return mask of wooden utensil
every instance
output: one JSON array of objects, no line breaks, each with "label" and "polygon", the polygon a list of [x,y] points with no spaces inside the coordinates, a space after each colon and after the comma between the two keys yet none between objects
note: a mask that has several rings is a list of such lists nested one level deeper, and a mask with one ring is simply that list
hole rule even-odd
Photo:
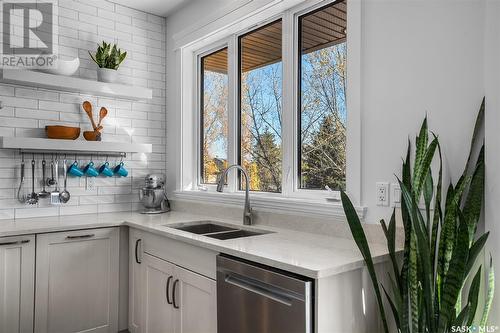
[{"label": "wooden utensil", "polygon": [[97,127],[99,127],[95,130],[101,130],[102,128],[101,124],[102,124],[103,119],[107,116],[108,112],[108,111],[105,107],[101,107],[99,114],[99,121]]},{"label": "wooden utensil", "polygon": [[101,133],[98,131],[86,131],[82,133],[86,141],[101,141],[102,137],[101,138]]},{"label": "wooden utensil", "polygon": [[97,127],[95,123],[93,118],[92,107],[91,103],[88,101],[84,101],[83,104],[83,108],[84,110],[87,114],[91,121],[92,126],[94,130],[97,130]]}]

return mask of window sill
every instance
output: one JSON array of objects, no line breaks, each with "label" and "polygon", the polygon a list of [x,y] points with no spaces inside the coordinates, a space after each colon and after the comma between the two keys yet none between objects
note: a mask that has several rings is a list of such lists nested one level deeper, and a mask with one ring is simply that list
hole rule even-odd
[{"label": "window sill", "polygon": [[[345,214],[341,202],[328,202],[325,200],[317,200],[280,197],[258,193],[250,193],[251,208],[254,210],[275,213],[301,215],[308,216],[333,218],[338,221],[345,221]],[[175,191],[173,198],[178,200],[207,203],[215,203],[239,207],[243,207],[244,201],[244,193],[222,193],[206,191]],[[358,206],[354,207],[361,221],[364,217],[366,212],[366,207]]]}]

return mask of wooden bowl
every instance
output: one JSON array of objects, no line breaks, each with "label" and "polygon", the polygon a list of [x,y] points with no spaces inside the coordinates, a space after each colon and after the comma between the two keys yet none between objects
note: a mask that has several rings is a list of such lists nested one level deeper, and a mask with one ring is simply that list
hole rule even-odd
[{"label": "wooden bowl", "polygon": [[76,127],[58,126],[46,126],[46,133],[48,138],[53,139],[75,140],[80,136],[80,128]]},{"label": "wooden bowl", "polygon": [[85,139],[85,140],[90,141],[101,141],[102,137],[101,138],[101,133],[98,131],[85,131],[84,130],[83,135]]}]

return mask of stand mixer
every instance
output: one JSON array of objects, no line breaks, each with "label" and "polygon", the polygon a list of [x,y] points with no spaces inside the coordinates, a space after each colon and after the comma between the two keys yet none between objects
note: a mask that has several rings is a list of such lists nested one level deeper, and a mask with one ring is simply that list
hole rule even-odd
[{"label": "stand mixer", "polygon": [[145,177],[145,186],[139,192],[139,196],[141,201],[145,208],[141,213],[144,214],[159,214],[164,213],[170,211],[170,204],[167,197],[165,189],[165,176],[162,174],[152,174]]}]

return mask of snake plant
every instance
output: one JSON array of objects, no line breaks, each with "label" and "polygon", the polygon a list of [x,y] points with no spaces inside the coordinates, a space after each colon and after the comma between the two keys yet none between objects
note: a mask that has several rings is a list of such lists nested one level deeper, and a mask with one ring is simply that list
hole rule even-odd
[{"label": "snake plant", "polygon": [[89,50],[89,54],[93,61],[97,64],[99,68],[103,68],[117,70],[120,64],[123,62],[127,55],[127,52],[123,52],[118,48],[116,44],[112,45],[103,41],[101,46],[98,43],[98,47],[94,57]]},{"label": "snake plant", "polygon": [[[381,225],[386,237],[391,267],[389,273],[388,286],[381,286],[398,330],[402,333],[417,333],[421,332],[442,333],[457,331],[457,328],[486,326],[494,292],[494,271],[490,257],[486,299],[482,310],[479,304],[482,266],[475,263],[487,240],[489,232],[479,235],[477,229],[483,203],[485,170],[484,161],[484,143],[480,142],[481,149],[475,162],[472,154],[479,140],[478,133],[483,123],[485,105],[483,100],[477,118],[468,159],[463,174],[455,185],[449,184],[445,195],[443,195],[443,168],[441,148],[438,137],[428,131],[427,118],[423,122],[415,143],[415,152],[412,160],[411,145],[409,141],[406,156],[403,162],[401,176],[398,180],[401,190],[401,216],[404,229],[404,246],[401,255],[396,248],[396,210],[394,210],[388,224],[381,219]],[[385,333],[389,332],[381,291],[366,238],[358,216],[347,194],[342,191],[341,196],[344,209],[353,237],[363,256],[373,284]],[[431,165],[434,159],[438,163],[439,169],[436,180],[432,173]]]}]

